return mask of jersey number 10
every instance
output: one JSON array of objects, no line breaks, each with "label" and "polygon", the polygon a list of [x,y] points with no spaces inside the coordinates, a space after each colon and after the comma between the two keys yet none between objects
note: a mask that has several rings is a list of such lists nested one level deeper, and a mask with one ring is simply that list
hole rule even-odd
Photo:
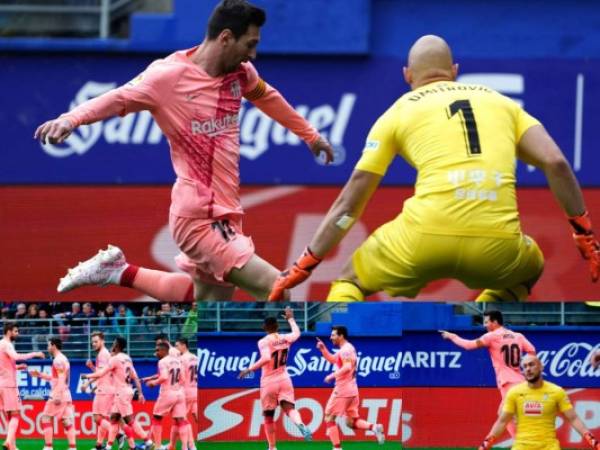
[{"label": "jersey number 10", "polygon": [[482,153],[477,127],[473,110],[469,100],[457,100],[449,105],[449,112],[448,119],[452,118],[457,112],[462,112],[461,120],[466,137],[465,139],[468,147],[468,155],[477,155]]}]

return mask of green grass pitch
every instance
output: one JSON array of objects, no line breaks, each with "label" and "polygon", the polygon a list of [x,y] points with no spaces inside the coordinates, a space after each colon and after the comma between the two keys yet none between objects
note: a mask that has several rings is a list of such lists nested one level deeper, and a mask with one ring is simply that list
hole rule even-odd
[{"label": "green grass pitch", "polygon": [[[44,446],[44,442],[43,439],[25,439],[17,438],[17,446],[18,450],[42,450]],[[77,439],[77,450],[94,450],[96,442],[92,439]],[[68,443],[66,439],[56,439],[53,443],[53,450],[68,450]],[[117,449],[116,443],[112,448]],[[168,441],[163,440],[163,444]],[[139,439],[135,441],[139,443]],[[179,443],[178,448],[179,450]]]}]

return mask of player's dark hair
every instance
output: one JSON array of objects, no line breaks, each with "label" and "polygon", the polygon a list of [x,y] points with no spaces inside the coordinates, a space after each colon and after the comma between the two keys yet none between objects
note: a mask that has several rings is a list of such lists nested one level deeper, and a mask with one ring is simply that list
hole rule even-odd
[{"label": "player's dark hair", "polygon": [[262,27],[266,21],[266,14],[264,10],[255,6],[244,0],[222,0],[214,9],[209,19],[207,29],[207,36],[208,40],[215,40],[223,30],[229,29],[237,40],[246,33],[250,25],[254,25],[258,27]]},{"label": "player's dark hair", "polygon": [[484,317],[488,317],[490,321],[494,321],[498,323],[499,325],[503,325],[503,316],[501,312],[497,310],[493,310],[491,311],[487,311],[483,313]]},{"label": "player's dark hair", "polygon": [[98,337],[103,340],[105,339],[104,333],[101,331],[93,331],[91,334],[91,336],[92,338],[97,336]]},{"label": "player's dark hair", "polygon": [[14,328],[18,328],[18,326],[16,322],[5,322],[3,328],[3,330],[4,334],[8,333],[8,332],[13,330]]},{"label": "player's dark hair", "polygon": [[161,341],[156,344],[158,349],[159,348],[162,349],[168,352],[169,350],[169,346],[167,342]]},{"label": "player's dark hair", "polygon": [[188,340],[189,339],[182,337],[180,337],[175,341],[185,345],[187,347],[189,347]]},{"label": "player's dark hair", "polygon": [[114,345],[118,348],[119,351],[123,351],[126,349],[127,345],[127,341],[124,337],[120,336],[116,337],[115,337],[114,341]]},{"label": "player's dark hair", "polygon": [[164,333],[159,333],[154,337],[155,342],[164,342],[169,343],[169,341],[168,336]]},{"label": "player's dark hair", "polygon": [[62,350],[62,341],[60,338],[56,337],[52,337],[48,339],[48,341],[51,345],[55,346],[58,350]]},{"label": "player's dark hair", "polygon": [[276,332],[279,328],[278,322],[276,317],[268,317],[264,319],[263,325],[263,329],[267,332],[269,333]]},{"label": "player's dark hair", "polygon": [[337,325],[332,327],[332,330],[334,330],[338,333],[337,334],[344,337],[344,339],[348,339],[348,331],[346,327],[345,326]]}]

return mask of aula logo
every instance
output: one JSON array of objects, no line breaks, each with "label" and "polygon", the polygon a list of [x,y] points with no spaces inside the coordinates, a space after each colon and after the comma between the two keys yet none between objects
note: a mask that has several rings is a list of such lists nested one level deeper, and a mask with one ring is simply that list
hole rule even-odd
[{"label": "aula logo", "polygon": [[[44,151],[51,156],[57,158],[62,158],[74,155],[82,155],[87,152],[103,137],[107,144],[123,144],[136,145],[149,144],[156,145],[161,142],[163,135],[160,129],[148,111],[142,111],[137,113],[131,113],[124,117],[115,117],[89,125],[82,125],[75,130],[63,144],[57,145],[47,143],[41,145]],[[70,110],[86,101],[103,94],[116,87],[118,83],[102,83],[90,81],[83,85],[70,104]]]}]

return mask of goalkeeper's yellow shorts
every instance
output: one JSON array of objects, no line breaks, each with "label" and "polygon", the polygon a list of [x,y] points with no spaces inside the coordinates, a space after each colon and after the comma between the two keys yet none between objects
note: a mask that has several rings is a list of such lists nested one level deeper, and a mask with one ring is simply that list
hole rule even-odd
[{"label": "goalkeeper's yellow shorts", "polygon": [[371,292],[384,291],[392,297],[414,297],[431,281],[450,278],[459,280],[471,289],[503,289],[510,288],[526,283],[532,286],[542,273],[544,261],[542,252],[533,239],[524,235],[517,235],[513,238],[486,237],[476,236],[471,237],[422,233],[417,226],[404,222],[401,215],[395,219],[381,226],[354,252],[352,259],[354,271],[362,287]]}]

